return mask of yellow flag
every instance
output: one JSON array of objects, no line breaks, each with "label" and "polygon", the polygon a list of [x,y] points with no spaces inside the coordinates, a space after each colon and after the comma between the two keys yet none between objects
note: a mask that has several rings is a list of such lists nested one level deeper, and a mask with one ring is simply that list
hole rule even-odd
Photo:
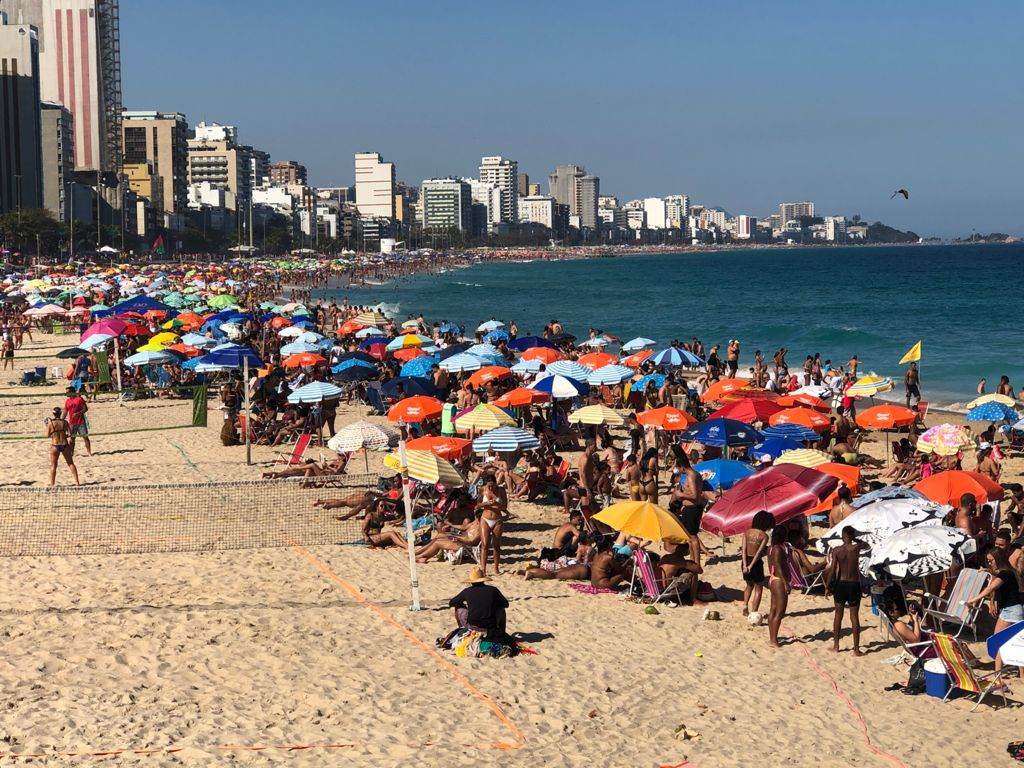
[{"label": "yellow flag", "polygon": [[922,341],[919,341],[911,347],[900,360],[898,364],[903,364],[920,361],[922,348]]}]

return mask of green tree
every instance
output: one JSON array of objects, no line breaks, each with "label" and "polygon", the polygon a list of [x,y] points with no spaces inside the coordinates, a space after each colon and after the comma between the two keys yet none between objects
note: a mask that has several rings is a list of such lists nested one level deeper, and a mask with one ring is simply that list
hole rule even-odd
[{"label": "green tree", "polygon": [[58,252],[64,233],[64,226],[56,220],[48,210],[39,208],[25,208],[18,211],[10,211],[0,216],[0,238],[8,249],[33,254],[51,254]]}]

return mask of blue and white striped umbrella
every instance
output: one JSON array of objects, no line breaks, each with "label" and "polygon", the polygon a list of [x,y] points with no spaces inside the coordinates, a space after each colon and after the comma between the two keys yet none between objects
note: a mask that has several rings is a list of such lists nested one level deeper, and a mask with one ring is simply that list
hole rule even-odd
[{"label": "blue and white striped umbrella", "polygon": [[648,359],[656,365],[673,366],[695,366],[702,365],[703,361],[698,357],[689,351],[673,347],[670,347],[657,353]]},{"label": "blue and white striped umbrella", "polygon": [[439,367],[447,371],[455,373],[460,372],[474,371],[483,367],[484,362],[481,358],[471,354],[465,353],[460,353],[448,358],[440,361]]},{"label": "blue and white striped umbrella", "polygon": [[516,374],[520,374],[535,373],[539,372],[544,363],[539,360],[533,359],[527,360],[520,360],[511,367],[511,371]]},{"label": "blue and white striped umbrella", "polygon": [[482,453],[492,449],[497,452],[512,452],[522,450],[530,450],[538,448],[540,443],[533,433],[517,427],[507,426],[501,426],[474,439],[472,446],[475,452]]},{"label": "blue and white striped umbrella", "polygon": [[203,348],[216,346],[217,342],[213,339],[197,333],[187,333],[180,338],[181,343],[198,348]]},{"label": "blue and white striped umbrella", "polygon": [[657,344],[655,340],[644,337],[637,337],[624,343],[621,348],[624,351],[635,352]]},{"label": "blue and white striped umbrella", "polygon": [[821,439],[821,435],[810,429],[801,425],[795,424],[778,424],[778,425],[766,427],[760,431],[766,437],[775,437],[786,438],[800,442],[805,441],[816,441]]},{"label": "blue and white striped umbrella", "polygon": [[971,421],[978,421],[995,423],[1001,421],[1016,422],[1020,419],[1020,415],[1013,409],[998,402],[989,401],[969,410],[966,415],[966,420]]},{"label": "blue and white striped umbrella", "polygon": [[554,399],[570,399],[585,394],[589,392],[589,386],[584,382],[560,375],[549,374],[532,384],[530,388],[547,393]]},{"label": "blue and white striped umbrella", "polygon": [[344,391],[335,385],[323,382],[313,382],[298,388],[288,395],[288,402],[293,403],[314,403],[339,397]]},{"label": "blue and white striped umbrella", "polygon": [[325,338],[322,334],[312,331],[307,330],[297,337],[296,341],[304,342],[312,344],[318,343]]},{"label": "blue and white striped umbrella", "polygon": [[586,380],[589,385],[618,384],[631,378],[635,372],[632,368],[625,366],[614,364],[610,364],[597,369],[588,375]]},{"label": "blue and white striped umbrella", "polygon": [[487,333],[484,337],[484,342],[495,343],[502,341],[506,341],[510,339],[510,335],[509,332],[503,329],[497,329]]},{"label": "blue and white striped umbrella", "polygon": [[135,367],[150,364],[159,364],[171,362],[176,362],[180,359],[171,353],[167,352],[146,351],[137,353],[125,358],[124,363],[129,366]]},{"label": "blue and white striped umbrella", "polygon": [[301,341],[295,341],[281,347],[280,352],[284,355],[288,355],[307,352],[312,353],[320,353],[320,348],[318,345]]},{"label": "blue and white striped umbrella", "polygon": [[361,339],[372,337],[384,337],[385,335],[381,329],[373,326],[368,326],[361,329],[354,334],[356,338]]},{"label": "blue and white striped umbrella", "polygon": [[477,331],[484,333],[492,331],[505,326],[503,322],[492,319],[481,324],[477,327]]},{"label": "blue and white striped umbrella", "polygon": [[566,360],[557,360],[547,365],[546,369],[548,373],[573,379],[580,382],[585,382],[592,371],[588,368],[574,361]]},{"label": "blue and white striped umbrella", "polygon": [[497,356],[501,354],[496,347],[489,343],[481,343],[479,344],[475,344],[467,349],[466,353],[480,357]]},{"label": "blue and white striped umbrella", "polygon": [[585,347],[597,349],[602,348],[612,343],[611,339],[610,339],[605,336],[599,336],[580,343],[578,347]]}]

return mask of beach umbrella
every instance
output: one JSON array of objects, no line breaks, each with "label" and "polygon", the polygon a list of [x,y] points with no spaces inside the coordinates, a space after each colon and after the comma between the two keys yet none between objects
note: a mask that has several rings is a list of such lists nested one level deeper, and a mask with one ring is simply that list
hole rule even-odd
[{"label": "beach umbrella", "polygon": [[542,337],[534,336],[527,336],[523,337],[518,337],[508,342],[507,347],[513,351],[524,352],[531,348],[554,348],[554,345],[549,340]]},{"label": "beach umbrella", "polygon": [[338,453],[350,453],[360,450],[364,451],[364,466],[368,473],[368,459],[366,454],[368,450],[382,451],[397,446],[401,436],[399,431],[389,426],[360,421],[341,428],[327,443],[328,448]]},{"label": "beach umbrella", "polygon": [[748,456],[753,459],[760,461],[773,461],[786,452],[792,450],[802,448],[802,443],[789,437],[767,437],[764,441],[748,449]]},{"label": "beach umbrella", "polygon": [[443,359],[438,363],[439,367],[452,373],[474,371],[478,370],[483,367],[484,361],[480,358],[474,355],[466,353],[460,353],[447,358]]},{"label": "beach umbrella", "polygon": [[842,531],[850,527],[857,535],[858,540],[870,549],[898,531],[923,525],[938,526],[949,511],[950,507],[915,499],[891,499],[877,502],[858,508],[837,525],[831,528],[822,535],[816,544],[818,551],[825,554],[842,544]]},{"label": "beach umbrella", "polygon": [[47,303],[39,306],[33,307],[25,311],[23,315],[27,317],[40,317],[52,315],[63,315],[68,312],[62,307],[51,303]]},{"label": "beach umbrella", "polygon": [[396,422],[400,420],[410,423],[416,423],[440,416],[443,409],[443,403],[439,400],[430,396],[418,395],[405,398],[394,405],[389,409],[387,416],[389,421]]},{"label": "beach umbrella", "polygon": [[490,343],[495,343],[503,341],[507,341],[510,339],[510,335],[505,329],[496,329],[484,335],[483,340]]},{"label": "beach umbrella", "polygon": [[806,393],[793,393],[781,396],[776,399],[777,404],[785,408],[796,407],[807,407],[825,413],[831,413],[831,405],[827,402],[816,396]]},{"label": "beach umbrella", "polygon": [[508,453],[526,450],[533,450],[539,447],[540,443],[533,433],[517,427],[507,425],[498,427],[476,438],[472,442],[473,451],[477,453],[485,453],[490,450],[500,453]]},{"label": "beach umbrella", "polygon": [[400,376],[391,379],[381,385],[381,392],[387,396],[402,398],[417,395],[425,395],[433,397],[438,397],[440,393],[431,380],[426,378],[405,376]]},{"label": "beach umbrella", "polygon": [[477,370],[468,377],[468,382],[474,386],[478,387],[486,384],[490,382],[495,381],[511,376],[512,374],[508,368],[500,366],[486,366]]},{"label": "beach umbrella", "polygon": [[440,360],[437,356],[422,356],[409,361],[403,364],[400,370],[400,375],[404,377],[410,377],[425,378],[429,377],[433,368],[439,364]]},{"label": "beach umbrella", "polygon": [[632,368],[637,368],[654,354],[653,350],[645,349],[623,358],[620,362],[624,365],[628,366]]},{"label": "beach umbrella", "polygon": [[619,426],[625,423],[623,417],[610,408],[602,404],[597,404],[583,407],[571,413],[568,417],[568,422],[573,423],[592,425],[599,425],[603,424]]},{"label": "beach umbrella", "polygon": [[618,384],[629,379],[634,375],[634,370],[628,367],[616,364],[612,364],[598,368],[588,375],[586,379],[587,383],[593,386]]},{"label": "beach umbrella", "polygon": [[877,489],[864,494],[853,501],[851,506],[858,508],[877,501],[893,499],[913,499],[926,500],[925,496],[916,490],[896,485],[889,485]]},{"label": "beach umbrella", "polygon": [[696,464],[692,467],[702,478],[704,482],[713,490],[726,490],[732,487],[741,480],[754,474],[756,470],[749,464],[740,461],[728,459],[714,459]]},{"label": "beach umbrella", "polygon": [[[464,486],[465,481],[455,467],[445,459],[428,450],[406,450],[406,472],[411,479],[428,484],[438,484],[451,488]],[[385,466],[401,471],[402,467],[398,453],[391,453],[384,457]]]},{"label": "beach umbrella", "polygon": [[527,374],[540,372],[541,369],[545,364],[538,360],[528,360],[522,359],[513,365],[510,370],[514,373],[521,376]]},{"label": "beach umbrella", "polygon": [[547,365],[547,373],[573,379],[580,382],[585,382],[592,370],[574,361],[566,360],[557,360]]},{"label": "beach umbrella", "polygon": [[985,475],[974,471],[948,470],[936,473],[916,483],[913,488],[929,499],[937,503],[955,506],[959,505],[961,497],[966,494],[973,496],[979,505],[1002,499],[1005,489]]},{"label": "beach umbrella", "polygon": [[1013,624],[989,637],[986,642],[986,648],[990,658],[995,659],[997,654],[1002,660],[1004,665],[1020,667],[1024,667],[1024,620]]},{"label": "beach umbrella", "polygon": [[391,353],[393,358],[405,362],[421,357],[432,357],[423,347],[407,347],[396,350]]},{"label": "beach umbrella", "polygon": [[227,294],[219,294],[208,299],[206,303],[209,306],[216,309],[222,309],[237,305],[237,301],[235,297]]},{"label": "beach umbrella", "polygon": [[891,391],[895,386],[892,378],[876,375],[873,372],[860,378],[846,390],[846,394],[851,397],[871,397],[877,394]]},{"label": "beach umbrella", "polygon": [[966,421],[979,421],[995,423],[1000,421],[1015,422],[1020,419],[1020,414],[1012,408],[997,402],[991,401],[976,406],[969,410],[966,415]]},{"label": "beach umbrella", "polygon": [[928,453],[934,453],[939,456],[953,456],[964,450],[974,448],[974,443],[966,429],[963,426],[943,423],[930,428],[920,435],[916,447],[919,452]]},{"label": "beach umbrella", "polygon": [[750,386],[732,390],[724,394],[719,400],[723,403],[733,403],[742,400],[757,400],[777,403],[780,399],[778,394],[769,390]]},{"label": "beach umbrella", "polygon": [[783,410],[782,407],[768,400],[748,400],[744,399],[729,402],[708,416],[709,419],[720,418],[730,418],[751,424],[755,422],[767,422],[770,417]]},{"label": "beach umbrella", "polygon": [[87,350],[77,347],[72,347],[60,351],[54,356],[59,359],[75,359],[83,354],[87,354]]},{"label": "beach umbrella", "polygon": [[383,326],[388,322],[388,318],[383,314],[377,310],[369,310],[356,315],[352,320],[366,326]]},{"label": "beach umbrella", "polygon": [[621,349],[628,352],[635,352],[656,345],[657,341],[644,337],[637,337],[622,344]]},{"label": "beach umbrella", "polygon": [[670,347],[657,353],[649,359],[656,365],[673,367],[686,366],[692,367],[702,365],[703,361],[698,357],[692,353],[686,350],[674,347]]},{"label": "beach umbrella", "polygon": [[387,351],[393,351],[407,347],[418,347],[431,342],[430,338],[414,333],[409,333],[398,336],[386,345]]},{"label": "beach umbrella", "polygon": [[290,393],[287,399],[289,403],[297,404],[300,403],[315,403],[338,398],[343,393],[342,389],[332,384],[324,382],[312,382],[298,388]]},{"label": "beach umbrella", "polygon": [[643,376],[632,383],[630,387],[631,392],[644,392],[651,383],[656,389],[660,389],[664,385],[666,378],[665,374],[652,373]]},{"label": "beach umbrella", "polygon": [[536,404],[550,401],[550,396],[546,393],[524,387],[519,387],[503,394],[492,402],[501,408],[522,407],[530,406]]},{"label": "beach umbrella", "polygon": [[178,358],[173,353],[162,351],[143,351],[132,355],[124,359],[124,364],[133,367],[152,364],[160,364],[177,362]]},{"label": "beach umbrella", "polygon": [[1011,408],[1016,407],[1017,403],[1014,399],[1008,396],[996,393],[991,393],[977,397],[966,405],[966,409],[970,410],[984,404],[992,402],[998,404]]},{"label": "beach umbrella", "polygon": [[521,359],[524,361],[534,361],[547,364],[564,359],[562,353],[557,350],[550,347],[532,347],[523,351]]},{"label": "beach umbrella", "polygon": [[505,323],[493,319],[480,324],[477,328],[477,332],[484,333],[505,327]]},{"label": "beach umbrella", "polygon": [[722,400],[725,395],[750,386],[752,384],[747,380],[730,378],[726,378],[713,383],[699,398],[704,402],[713,402]]},{"label": "beach umbrella", "polygon": [[964,556],[976,551],[976,541],[958,528],[936,525],[923,525],[897,531],[872,547],[868,565],[871,571],[895,579],[904,579],[910,577],[921,577],[946,571],[957,561],[964,562]]},{"label": "beach umbrella", "polygon": [[817,431],[827,430],[831,424],[829,417],[817,411],[803,407],[782,410],[769,417],[769,424],[774,427],[783,424],[793,424]]},{"label": "beach umbrella", "polygon": [[446,322],[441,324],[438,328],[439,333],[444,334],[462,334],[462,328],[454,323]]},{"label": "beach umbrella", "polygon": [[114,337],[118,336],[126,330],[129,324],[125,321],[118,318],[105,318],[89,326],[81,335],[82,342],[86,340],[95,334],[102,334]]},{"label": "beach umbrella", "polygon": [[714,447],[725,447],[748,446],[762,442],[763,438],[759,432],[743,422],[731,419],[719,418],[701,422],[683,432],[683,439],[690,442],[695,442]]},{"label": "beach umbrella", "polygon": [[854,497],[859,493],[861,471],[859,467],[841,463],[828,462],[813,467],[818,471],[831,475],[839,480],[840,484],[831,494],[818,504],[805,512],[807,516],[829,511],[838,498],[840,489],[843,485],[848,488]]},{"label": "beach umbrella", "polygon": [[470,349],[474,345],[469,342],[461,342],[456,344],[448,346],[438,352],[439,358],[443,360],[458,354],[463,353]]},{"label": "beach umbrella", "polygon": [[800,448],[784,452],[775,461],[776,466],[787,464],[797,465],[803,467],[813,468],[830,462],[830,457],[824,452],[812,449]]},{"label": "beach umbrella", "polygon": [[427,435],[408,441],[405,446],[411,450],[427,450],[442,458],[452,461],[458,461],[465,457],[472,445],[472,441],[462,438],[431,435]]},{"label": "beach umbrella", "polygon": [[568,399],[587,394],[590,387],[585,383],[560,375],[553,375],[549,374],[533,383],[529,388],[547,393],[553,399]]},{"label": "beach umbrella", "polygon": [[334,381],[343,383],[347,382],[368,381],[375,379],[379,373],[376,370],[359,366],[344,369],[339,372],[332,375]]},{"label": "beach umbrella", "polygon": [[777,525],[802,514],[819,503],[836,489],[839,480],[829,475],[812,469],[791,465],[773,466],[773,467],[741,480],[719,498],[703,516],[701,526],[707,532],[725,537],[739,534],[748,529],[757,511],[765,510],[771,513]]},{"label": "beach umbrella", "polygon": [[282,360],[282,365],[286,368],[291,368],[311,366],[326,362],[326,360],[322,355],[309,352],[303,352],[290,355]]},{"label": "beach umbrella", "polygon": [[356,368],[361,367],[373,371],[377,371],[376,362],[354,357],[354,358],[343,359],[331,368],[331,373],[340,373],[351,368]]},{"label": "beach umbrella", "polygon": [[580,356],[576,362],[592,371],[618,363],[619,359],[614,355],[603,352],[593,352]]},{"label": "beach umbrella", "polygon": [[226,345],[222,347],[213,349],[198,360],[198,364],[211,367],[222,368],[243,368],[246,358],[250,368],[258,368],[263,367],[263,362],[253,350],[248,347],[236,345]]},{"label": "beach umbrella", "polygon": [[277,331],[279,337],[284,338],[297,338],[303,335],[305,331],[302,327],[295,325],[289,325]]},{"label": "beach umbrella", "polygon": [[611,339],[605,336],[597,336],[597,337],[581,342],[578,346],[581,348],[601,349],[606,346],[612,343]]},{"label": "beach umbrella", "polygon": [[284,355],[291,355],[301,353],[317,353],[321,350],[317,345],[299,341],[295,341],[281,347],[279,351]]},{"label": "beach umbrella", "polygon": [[798,424],[787,423],[785,424],[779,424],[766,427],[761,430],[762,434],[766,437],[783,438],[799,442],[810,441],[816,441],[821,439],[821,435],[809,428]]},{"label": "beach umbrella", "polygon": [[456,429],[463,432],[471,430],[482,431],[492,430],[502,426],[515,426],[516,422],[507,412],[495,405],[488,403],[481,403],[474,407],[463,411],[455,416],[453,421]]},{"label": "beach umbrella", "polygon": [[365,326],[354,332],[354,337],[358,339],[377,338],[387,338],[386,334],[380,329],[374,326]]},{"label": "beach umbrella", "polygon": [[378,361],[375,358],[363,351],[353,351],[342,354],[337,360],[337,364],[350,360],[360,360],[367,363],[371,366],[376,367]]},{"label": "beach umbrella", "polygon": [[679,431],[692,426],[698,422],[690,413],[670,406],[664,406],[638,413],[636,417],[638,422],[644,426],[651,426],[668,431]]},{"label": "beach umbrella", "polygon": [[645,501],[623,501],[610,505],[592,518],[607,525],[617,531],[649,541],[662,541],[669,539],[684,541],[689,538],[677,517],[667,510]]},{"label": "beach umbrella", "polygon": [[856,423],[863,428],[874,430],[891,430],[911,425],[916,421],[917,415],[913,410],[897,405],[885,404],[871,407],[857,414]]}]

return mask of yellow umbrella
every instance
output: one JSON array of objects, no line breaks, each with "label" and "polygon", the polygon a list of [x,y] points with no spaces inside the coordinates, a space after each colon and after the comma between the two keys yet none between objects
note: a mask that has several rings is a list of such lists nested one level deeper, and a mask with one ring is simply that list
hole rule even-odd
[{"label": "yellow umbrella", "polygon": [[993,402],[1009,407],[1013,407],[1017,405],[1016,401],[1008,396],[996,393],[993,393],[980,396],[967,404],[966,409],[969,410],[986,403]]},{"label": "yellow umbrella", "polygon": [[812,449],[794,449],[783,452],[774,462],[775,465],[786,464],[791,464],[809,468],[814,468],[823,464],[831,462],[831,458],[824,452]]},{"label": "yellow umbrella", "polygon": [[144,345],[139,346],[136,351],[141,352],[164,352],[167,344],[155,343],[151,340]]},{"label": "yellow umbrella", "polygon": [[380,312],[376,310],[372,310],[358,314],[354,319],[355,322],[365,325],[372,326],[382,326],[387,323],[388,318]]},{"label": "yellow umbrella", "polygon": [[180,339],[176,334],[169,332],[161,332],[151,337],[147,343],[147,345],[162,345],[164,346],[175,343]]},{"label": "yellow umbrella", "polygon": [[602,404],[597,404],[581,408],[572,413],[568,417],[568,421],[572,423],[579,423],[591,425],[598,425],[602,424],[615,425],[622,425],[626,422],[618,413]]},{"label": "yellow umbrella", "polygon": [[502,426],[515,426],[516,422],[502,409],[489,403],[482,403],[463,415],[455,418],[455,426],[457,430],[466,432],[473,428],[480,432],[487,431]]},{"label": "yellow umbrella", "polygon": [[[426,450],[406,450],[408,477],[421,482],[430,483],[440,483],[448,487],[461,487],[466,483],[454,465],[430,451]],[[401,471],[401,466],[398,453],[390,453],[383,458],[386,466]]]},{"label": "yellow umbrella", "polygon": [[861,377],[845,392],[850,396],[866,396],[870,397],[883,392],[887,392],[893,390],[895,385],[891,378],[881,376],[871,373]]},{"label": "yellow umbrella", "polygon": [[595,515],[594,519],[606,524],[614,529],[646,540],[661,541],[668,539],[687,540],[688,536],[678,519],[670,512],[649,502],[641,501],[623,501],[612,505]]}]

